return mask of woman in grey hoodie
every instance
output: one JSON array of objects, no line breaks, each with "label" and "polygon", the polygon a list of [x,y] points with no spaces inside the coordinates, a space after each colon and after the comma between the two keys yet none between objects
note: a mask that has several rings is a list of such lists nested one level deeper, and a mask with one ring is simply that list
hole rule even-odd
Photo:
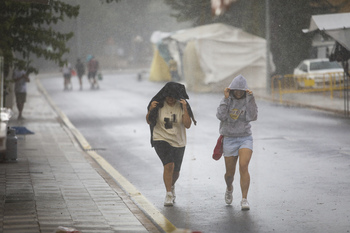
[{"label": "woman in grey hoodie", "polygon": [[250,121],[255,121],[257,118],[258,109],[252,91],[248,88],[246,79],[241,74],[233,79],[229,87],[224,89],[224,96],[219,105],[216,116],[220,121],[220,134],[224,136],[223,143],[223,153],[226,167],[225,180],[227,186],[225,196],[225,200],[227,204],[232,204],[233,182],[237,161],[239,161],[240,182],[242,195],[241,208],[243,210],[249,210],[250,208],[247,200],[247,196],[250,183],[250,177],[248,169],[253,150],[253,142]]}]

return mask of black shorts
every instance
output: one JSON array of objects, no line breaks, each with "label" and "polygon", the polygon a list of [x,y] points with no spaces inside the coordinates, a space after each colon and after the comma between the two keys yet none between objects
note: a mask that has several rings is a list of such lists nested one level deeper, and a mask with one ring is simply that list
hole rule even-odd
[{"label": "black shorts", "polygon": [[185,150],[185,147],[181,147],[177,148],[178,147],[173,147],[168,143],[164,141],[155,141],[154,140],[153,145],[157,154],[161,160],[164,166],[165,165],[173,162],[174,164],[174,171],[178,172],[180,171],[183,158]]},{"label": "black shorts", "polygon": [[91,71],[89,72],[88,73],[88,78],[91,79],[95,79],[95,78],[97,71]]},{"label": "black shorts", "polygon": [[27,96],[26,92],[17,92],[15,93],[16,99],[16,103],[20,104],[24,104],[26,101],[26,94]]},{"label": "black shorts", "polygon": [[63,75],[65,79],[69,80],[71,78],[71,74],[65,74]]}]

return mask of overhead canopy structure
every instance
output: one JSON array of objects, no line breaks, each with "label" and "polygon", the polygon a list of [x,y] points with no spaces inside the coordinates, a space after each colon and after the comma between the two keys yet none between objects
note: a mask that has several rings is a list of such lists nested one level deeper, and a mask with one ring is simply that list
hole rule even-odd
[{"label": "overhead canopy structure", "polygon": [[[189,90],[201,92],[214,91],[221,91],[228,86],[234,77],[240,74],[246,77],[250,88],[266,88],[266,40],[246,32],[241,29],[218,23],[216,24],[211,24],[174,32],[169,34],[157,32],[151,37],[152,42],[157,45],[152,65],[150,75],[150,80],[160,80],[163,78],[155,76],[160,72],[153,72],[165,62],[157,64],[154,62],[161,56],[167,64],[171,56],[177,62],[180,75]],[[165,74],[163,80],[169,78]]]},{"label": "overhead canopy structure", "polygon": [[[349,55],[350,47],[350,13],[339,13],[335,14],[316,15],[311,17],[309,29],[303,30],[304,33],[309,32],[317,30],[320,30],[327,34],[331,37],[343,47],[348,51],[343,51],[342,50],[343,54],[348,53]],[[342,66],[343,64],[344,71],[346,75],[344,75],[344,110],[345,116],[350,117],[349,102],[350,98],[349,97],[349,84],[350,86],[348,75],[349,77],[349,71],[348,63],[349,57],[345,55],[341,60],[343,61]]]},{"label": "overhead canopy structure", "polygon": [[350,13],[336,13],[338,14],[333,14],[315,15],[311,17],[310,24],[309,28],[302,31],[306,33],[311,32],[316,30],[320,30],[324,32],[335,40],[348,50],[350,50]]}]

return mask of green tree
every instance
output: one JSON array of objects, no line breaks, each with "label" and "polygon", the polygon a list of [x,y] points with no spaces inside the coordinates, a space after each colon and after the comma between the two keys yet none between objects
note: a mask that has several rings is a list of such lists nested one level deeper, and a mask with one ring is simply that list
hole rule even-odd
[{"label": "green tree", "polygon": [[232,5],[226,13],[220,16],[213,16],[211,10],[211,2],[207,0],[194,0],[190,1],[184,0],[164,0],[164,2],[170,6],[175,12],[171,15],[176,18],[178,22],[191,21],[193,22],[193,26],[198,26],[207,24],[220,22],[237,27],[243,28],[248,32],[250,32],[260,36],[264,35],[265,10],[265,6],[264,1],[258,0],[252,0],[238,1]]},{"label": "green tree", "polygon": [[65,62],[61,59],[63,54],[70,51],[64,44],[73,36],[72,32],[64,33],[52,30],[51,25],[63,20],[67,17],[76,17],[79,12],[79,6],[74,6],[58,1],[52,1],[51,5],[46,5],[12,1],[8,0],[2,0],[0,3],[0,30],[1,34],[0,41],[0,46],[5,62],[5,70],[13,65],[21,69],[25,69],[29,73],[37,73],[38,71],[35,67],[31,66],[30,58],[32,54],[50,60],[57,62],[61,65]]},{"label": "green tree", "polygon": [[274,62],[276,66],[276,73],[280,74],[283,73],[292,73],[294,68],[302,60],[309,57],[310,53],[312,34],[306,34],[302,32],[302,29],[309,27],[311,16],[317,12],[312,8],[309,0],[288,1],[274,0],[270,0],[270,39],[271,53],[273,54]]},{"label": "green tree", "polygon": [[[64,22],[68,18],[74,18],[78,16],[80,6],[69,4],[59,0],[51,1],[49,5],[30,3],[23,1],[0,0],[0,50],[5,61],[5,73],[12,66],[27,70],[28,73],[38,73],[38,69],[30,64],[33,62],[30,60],[33,54],[38,58],[42,57],[48,60],[53,61],[61,66],[66,62],[62,56],[70,51],[66,44],[74,35],[72,31],[64,32],[55,30],[53,26],[60,22]],[[117,2],[120,0],[101,0],[100,3],[106,3]]]}]

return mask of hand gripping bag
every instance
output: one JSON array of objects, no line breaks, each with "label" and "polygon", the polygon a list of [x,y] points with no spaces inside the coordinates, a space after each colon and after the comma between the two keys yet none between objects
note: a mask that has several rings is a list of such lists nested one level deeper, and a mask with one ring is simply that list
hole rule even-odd
[{"label": "hand gripping bag", "polygon": [[214,160],[218,160],[222,157],[223,151],[223,135],[220,135],[217,141],[217,143],[214,149],[213,154],[212,156]]}]

